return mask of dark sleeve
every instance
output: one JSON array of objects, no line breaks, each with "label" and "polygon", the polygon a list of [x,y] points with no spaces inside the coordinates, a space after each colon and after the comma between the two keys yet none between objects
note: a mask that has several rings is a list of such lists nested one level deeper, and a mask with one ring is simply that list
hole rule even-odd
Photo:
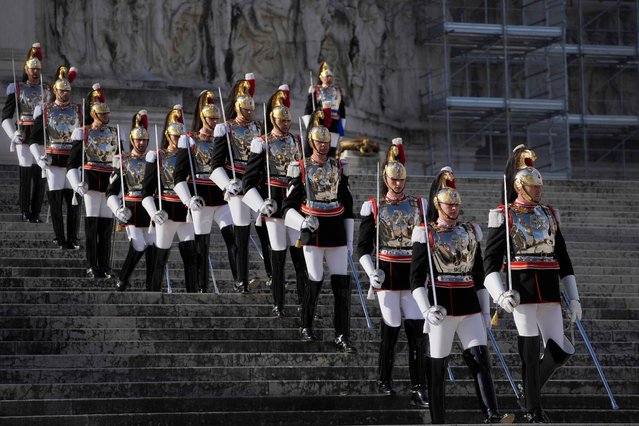
[{"label": "dark sleeve", "polygon": [[570,275],[574,275],[573,267],[567,249],[566,244],[560,229],[557,227],[557,233],[555,237],[555,255],[560,267],[559,272],[560,279]]},{"label": "dark sleeve", "polygon": [[497,228],[489,228],[483,262],[485,275],[495,272],[500,272],[504,261],[504,256],[506,252],[505,227],[505,223]]},{"label": "dark sleeve", "polygon": [[373,213],[366,216],[362,216],[360,222],[358,238],[357,249],[358,256],[361,257],[367,254],[371,254],[374,250],[376,234],[376,225]]},{"label": "dark sleeve", "polygon": [[484,285],[484,280],[485,276],[482,255],[481,244],[478,242],[477,248],[474,259],[474,263],[472,269],[472,273],[474,284],[475,289],[478,291],[485,288]]},{"label": "dark sleeve", "polygon": [[315,88],[312,93],[308,94],[307,99],[307,101],[304,112],[305,115],[309,115],[313,113],[313,97],[315,94]]},{"label": "dark sleeve", "polygon": [[30,145],[33,144],[44,145],[43,117],[41,114],[38,118],[36,118],[32,127],[29,135],[25,142]]},{"label": "dark sleeve", "polygon": [[186,148],[179,148],[176,155],[176,162],[174,172],[174,180],[176,184],[183,181],[186,181],[190,173],[189,153]]},{"label": "dark sleeve", "polygon": [[412,249],[412,257],[410,269],[410,274],[411,292],[420,287],[424,287],[429,271],[428,253],[427,251],[426,244],[418,242],[414,242]]},{"label": "dark sleeve", "polygon": [[258,154],[251,152],[247,164],[246,170],[242,180],[242,184],[244,193],[248,192],[252,188],[257,188],[263,179],[263,174],[265,174],[265,153],[263,152]]},{"label": "dark sleeve", "polygon": [[[342,91],[341,96],[341,98],[340,103],[338,109],[339,114],[341,119],[342,119],[346,118],[345,111],[345,106],[344,95]],[[341,87],[340,90],[341,92]]]},{"label": "dark sleeve", "polygon": [[2,112],[2,122],[6,119],[12,119],[14,115],[16,109],[15,94],[9,94],[11,95],[7,95],[4,106]]},{"label": "dark sleeve", "polygon": [[301,206],[304,201],[305,197],[305,192],[300,173],[300,176],[290,179],[287,190],[287,196],[283,201],[282,208],[282,212],[284,218],[289,209],[294,209],[301,213]]},{"label": "dark sleeve", "polygon": [[212,171],[220,167],[224,167],[227,159],[228,153],[228,144],[225,136],[215,138],[214,141],[212,164]]},{"label": "dark sleeve", "polygon": [[[158,187],[157,170],[156,162],[150,163],[151,162],[146,162],[142,191],[142,197],[152,196],[155,194],[160,192]],[[158,161],[158,159],[155,160]]]},{"label": "dark sleeve", "polygon": [[[109,184],[107,187],[105,194],[105,198],[108,199],[112,195],[120,196],[121,190],[121,169],[114,169],[110,175]],[[126,179],[125,182],[125,187],[124,191],[127,192],[126,185]]]},{"label": "dark sleeve", "polygon": [[343,214],[343,218],[347,219],[354,218],[353,209],[353,200],[348,183],[348,176],[342,175],[339,183],[338,192],[338,198],[341,202],[345,209]]},{"label": "dark sleeve", "polygon": [[82,158],[82,148],[83,140],[73,140],[73,144],[67,161],[67,168],[66,166],[67,171],[71,169],[76,169],[82,166],[83,159]]}]

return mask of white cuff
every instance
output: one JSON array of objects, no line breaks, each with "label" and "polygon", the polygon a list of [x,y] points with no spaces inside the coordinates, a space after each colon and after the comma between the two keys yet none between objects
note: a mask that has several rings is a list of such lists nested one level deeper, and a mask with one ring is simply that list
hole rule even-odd
[{"label": "white cuff", "polygon": [[142,205],[145,209],[150,217],[152,217],[158,210],[155,204],[155,199],[151,196],[146,196],[142,201]]},{"label": "white cuff", "polygon": [[16,129],[15,130],[15,125],[12,119],[8,118],[2,121],[2,127],[9,138],[12,142],[15,135]]},{"label": "white cuff", "polygon": [[354,226],[354,219],[344,219],[344,220],[346,235],[347,242],[351,243],[353,242]]},{"label": "white cuff", "polygon": [[294,229],[301,232],[301,228],[304,218],[297,210],[293,209],[289,209],[286,214],[285,219],[285,225],[290,228]]},{"label": "white cuff", "polygon": [[112,195],[108,197],[107,201],[107,205],[109,208],[113,213],[115,215],[117,211],[122,205],[117,195]]},{"label": "white cuff", "polygon": [[242,202],[251,208],[253,211],[258,212],[261,207],[264,203],[264,200],[256,188],[251,188],[242,198]]},{"label": "white cuff", "polygon": [[186,181],[183,181],[178,183],[174,185],[174,190],[179,197],[181,202],[186,206],[189,206],[191,195],[190,190]]},{"label": "white cuff", "polygon": [[505,292],[501,276],[499,272],[492,272],[485,277],[484,282],[484,286],[488,291],[495,302],[498,300],[500,295]]},{"label": "white cuff", "polygon": [[308,128],[310,123],[311,117],[311,115],[305,115],[301,117],[304,124],[305,128]]},{"label": "white cuff", "polygon": [[428,291],[426,287],[419,287],[412,291],[412,295],[418,306],[425,320],[426,319],[428,311],[431,306],[428,299]]},{"label": "white cuff", "polygon": [[79,186],[80,182],[80,171],[77,169],[71,169],[66,172],[66,177],[70,184],[73,190],[74,190]]},{"label": "white cuff", "polygon": [[579,295],[576,283],[576,279],[574,275],[568,275],[561,279],[561,281],[565,288],[567,293],[570,300],[579,300]]},{"label": "white cuff", "polygon": [[369,276],[376,270],[375,266],[373,262],[372,257],[369,253],[364,255],[359,258],[359,262],[362,267]]},{"label": "white cuff", "polygon": [[346,126],[346,120],[347,119],[344,118],[340,119],[342,127],[342,128],[345,132]]},{"label": "white cuff", "polygon": [[223,167],[217,167],[211,174],[209,177],[222,191],[225,191],[229,184],[230,180],[226,171]]},{"label": "white cuff", "polygon": [[490,312],[490,297],[489,292],[485,289],[480,289],[477,293],[478,298],[482,313],[485,314],[489,314]]}]

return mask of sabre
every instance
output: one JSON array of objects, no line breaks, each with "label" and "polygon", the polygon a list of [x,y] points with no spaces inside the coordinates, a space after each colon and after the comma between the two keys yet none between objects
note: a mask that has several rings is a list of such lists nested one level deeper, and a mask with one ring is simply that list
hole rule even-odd
[{"label": "sabre", "polygon": [[197,190],[196,176],[194,170],[193,162],[191,153],[191,149],[190,140],[187,147],[187,154],[189,161],[190,170],[193,183],[193,188],[194,194],[197,198],[198,195]]},{"label": "sabre", "polygon": [[[304,146],[304,142],[302,126],[301,118],[299,117],[298,116],[298,120],[300,131],[300,135],[302,156],[303,158],[304,167],[306,167],[306,158]],[[304,181],[304,186],[306,190],[306,196],[307,202],[311,202],[310,195],[310,190],[309,186],[308,177],[306,173],[304,175],[305,183]]]},{"label": "sabre", "polygon": [[[525,401],[523,396],[517,387],[515,383],[501,351],[498,346],[495,338],[488,324],[484,324],[488,336],[493,346],[501,364],[505,374],[509,382],[517,400],[521,408],[525,408]],[[481,320],[484,321],[483,315]]]},{"label": "sabre", "polygon": [[[610,400],[612,409],[615,410],[619,409],[619,407],[610,388],[607,380],[589,339],[583,326],[580,320],[576,318],[575,323],[586,345],[591,356],[605,388]],[[569,300],[567,295],[565,291],[562,291],[562,298],[568,309],[570,312],[569,304]]]},{"label": "sabre", "polygon": [[374,327],[367,310],[366,304],[364,298],[362,291],[360,282],[356,272],[354,263],[350,254],[348,254],[348,259],[351,269],[353,275],[355,280],[358,291],[359,296],[363,310],[366,320],[368,329],[373,329]]},{"label": "sabre", "polygon": [[435,280],[432,260],[431,256],[429,232],[426,217],[426,209],[423,209],[423,217],[424,225],[426,233],[426,243],[427,253],[429,264],[429,269],[433,292],[433,299],[434,305],[438,305],[436,290]]},{"label": "sabre", "polygon": [[[375,219],[376,225],[376,269],[379,270],[379,222],[380,188],[379,182],[380,170],[379,161],[377,164],[377,173],[376,192],[377,214]],[[372,286],[369,286],[367,297],[368,300],[374,300],[374,291]]]},{"label": "sabre", "polygon": [[166,264],[164,270],[165,268],[165,277],[167,284],[167,294],[172,294],[173,292],[172,287],[170,281],[169,273],[168,264]]},{"label": "sabre", "polygon": [[21,125],[20,120],[19,106],[18,97],[18,88],[15,71],[15,64],[13,56],[13,52],[12,55],[12,66],[13,70],[14,90],[14,94],[16,109],[17,121],[17,125],[19,133],[22,135]]},{"label": "sabre", "polygon": [[310,80],[310,86],[313,87],[313,90],[311,94],[312,104],[313,111],[315,111],[316,107],[315,101],[314,84],[313,79],[312,70],[309,70]]},{"label": "sabre", "polygon": [[263,104],[264,116],[264,136],[266,145],[265,149],[266,155],[266,166],[267,180],[268,198],[272,200],[271,193],[270,173],[269,152],[268,141],[267,122],[266,124],[267,117],[266,110],[266,106],[267,105]]},{"label": "sabre", "polygon": [[264,260],[264,258],[263,254],[255,240],[253,236],[251,235],[249,235],[250,242],[251,242],[254,248],[262,260]]},{"label": "sabre", "polygon": [[155,139],[157,155],[157,159],[156,163],[157,167],[158,187],[158,194],[159,210],[162,210],[162,202],[161,183],[160,160],[160,151],[159,146],[158,131],[157,124],[155,124]]},{"label": "sabre", "polygon": [[116,126],[117,134],[118,151],[120,166],[119,164],[120,174],[121,191],[122,197],[122,209],[127,208],[125,207],[125,203],[124,196],[125,198],[124,185],[124,180],[122,168],[123,166],[123,161],[121,149],[120,128],[118,123]]},{"label": "sabre", "polygon": [[[43,128],[43,140],[44,144],[45,156],[46,156],[47,141],[46,132],[46,119],[45,98],[45,94],[43,84],[43,79],[41,75],[40,79],[41,95],[42,110]],[[45,177],[45,173],[43,169],[43,177]]]},{"label": "sabre", "polygon": [[210,254],[208,256],[208,261],[213,287],[214,292],[217,296],[218,295],[220,294],[216,281],[212,262]]},{"label": "sabre", "polygon": [[505,219],[506,241],[507,270],[507,275],[509,291],[512,291],[512,285],[511,262],[510,242],[509,233],[509,227],[508,204],[507,187],[506,180],[506,176],[504,173],[503,177],[504,191],[504,201]]},{"label": "sabre", "polygon": [[[81,182],[84,182],[85,174],[85,169],[84,165],[85,159],[85,134],[86,130],[85,113],[85,101],[83,98],[82,103],[82,149],[81,172]],[[74,193],[72,201],[72,205],[77,206],[79,202],[76,194]]]},{"label": "sabre", "polygon": [[[232,150],[230,138],[229,131],[226,131],[226,136],[228,153],[231,167],[232,175],[233,180],[236,181],[236,175]],[[226,120],[224,104],[221,92],[221,88],[218,86],[218,91],[220,100],[220,104],[222,112],[224,123],[226,127]]]}]

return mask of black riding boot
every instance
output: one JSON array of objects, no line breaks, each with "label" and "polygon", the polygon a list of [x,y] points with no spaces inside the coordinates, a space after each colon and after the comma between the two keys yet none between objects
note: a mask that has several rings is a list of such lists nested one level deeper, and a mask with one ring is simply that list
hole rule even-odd
[{"label": "black riding boot", "polygon": [[263,261],[266,273],[269,278],[272,278],[273,273],[271,255],[271,251],[270,240],[268,235],[268,231],[265,225],[261,226],[255,226],[256,232],[260,241],[260,245],[262,250]]},{"label": "black riding boot", "polygon": [[229,264],[232,274],[234,283],[237,280],[237,268],[236,259],[237,249],[235,244],[234,233],[233,225],[229,225],[221,229],[221,233],[226,245],[228,254]]},{"label": "black riding boot", "polygon": [[131,242],[130,241],[128,252],[121,269],[116,284],[116,289],[119,291],[125,291],[129,284],[129,280],[139,261],[144,253],[144,251],[136,251]]},{"label": "black riding boot", "polygon": [[166,249],[155,247],[154,253],[152,277],[150,286],[146,288],[147,291],[151,291],[160,292],[162,288],[162,284],[164,277],[165,268],[170,254],[170,248]]},{"label": "black riding boot", "polygon": [[154,256],[155,256],[156,246],[152,244],[146,247],[144,252],[145,256],[146,273],[145,280],[145,288],[151,288],[153,283],[153,273],[155,265],[155,261]]},{"label": "black riding boot", "polygon": [[87,275],[91,278],[98,278],[99,273],[98,264],[98,217],[85,217],[85,245],[87,265]]},{"label": "black riding boot", "polygon": [[445,374],[449,357],[447,356],[443,358],[428,358],[430,365],[430,377],[428,378],[429,396],[429,408],[431,416],[431,424],[446,424],[445,413]]},{"label": "black riding boot", "polygon": [[113,218],[98,218],[98,264],[99,278],[109,278],[112,276],[111,267],[111,251],[113,231]]},{"label": "black riding boot", "polygon": [[280,251],[273,251],[271,255],[272,267],[272,282],[271,289],[274,303],[273,314],[277,317],[281,317],[285,316],[284,308],[285,304],[285,272],[286,250],[282,250]]},{"label": "black riding boot", "polygon": [[29,221],[33,223],[40,223],[42,222],[39,217],[44,198],[44,194],[46,189],[46,179],[42,177],[42,169],[36,164],[32,164],[32,172],[31,176],[32,180],[31,203],[31,215]]},{"label": "black riding boot", "polygon": [[81,218],[80,203],[73,205],[73,200],[76,196],[74,191],[70,189],[63,189],[62,192],[66,205],[67,219],[67,248],[73,250],[78,250],[80,247],[78,235],[79,227]]},{"label": "black riding boot", "polygon": [[209,262],[210,234],[204,234],[202,235],[195,235],[195,245],[197,253],[197,278],[198,284],[196,292],[207,293],[208,289],[209,273]]},{"label": "black riding boot", "polygon": [[564,344],[570,345],[570,352],[564,351],[554,340],[550,339],[547,341],[545,350],[542,356],[540,363],[539,373],[540,379],[540,389],[542,388],[556,370],[563,366],[575,352],[575,348],[571,344],[568,339],[564,338]]},{"label": "black riding boot", "polygon": [[352,354],[357,352],[356,348],[351,344],[350,339],[351,298],[351,289],[349,276],[345,275],[331,275],[331,284],[334,295],[335,302],[334,307],[334,318],[335,338],[334,342],[338,350],[345,353]]},{"label": "black riding boot", "polygon": [[463,358],[470,370],[474,380],[476,394],[478,398],[480,406],[485,418],[484,423],[500,423],[506,421],[510,424],[515,417],[511,415],[502,415],[498,412],[496,395],[492,378],[490,360],[488,350],[486,346],[474,346],[463,351]]},{"label": "black riding boot", "polygon": [[395,394],[392,383],[392,374],[395,358],[395,347],[401,327],[390,327],[382,319],[381,324],[381,341],[378,362],[378,379],[377,383],[379,392],[382,394],[391,396]]},{"label": "black riding boot", "polygon": [[198,289],[197,258],[198,259],[197,249],[195,241],[191,240],[192,241],[184,241],[179,243],[178,245],[180,253],[184,266],[184,280],[185,288],[187,293],[196,293]]},{"label": "black riding boot", "polygon": [[53,191],[47,191],[47,195],[50,208],[51,221],[55,237],[54,244],[60,248],[66,248],[66,241],[64,229],[64,224],[62,210],[62,204],[63,194],[62,190],[55,190]]},{"label": "black riding boot", "polygon": [[297,292],[298,304],[301,305],[304,298],[304,292],[306,288],[308,280],[308,274],[305,260],[302,247],[297,247],[291,246],[289,250],[292,262],[293,263],[296,275],[296,284]]},{"label": "black riding boot", "polygon": [[406,332],[408,341],[409,355],[408,359],[411,384],[411,404],[421,408],[428,408],[427,381],[426,373],[427,369],[427,349],[428,335],[423,333],[424,324],[424,320],[407,319],[403,321]]},{"label": "black riding boot", "polygon": [[250,227],[248,226],[240,226],[234,225],[234,234],[237,253],[236,259],[237,271],[237,280],[235,284],[235,290],[244,293],[249,293],[248,280],[248,251]]},{"label": "black riding boot", "polygon": [[19,166],[19,202],[22,215],[22,222],[28,222],[30,218],[30,202],[32,174],[32,166],[25,167]]},{"label": "black riding boot", "polygon": [[302,340],[306,341],[317,340],[317,339],[313,331],[313,322],[323,281],[315,281],[309,280],[302,305],[301,318],[302,325],[301,336]]},{"label": "black riding boot", "polygon": [[541,392],[539,348],[540,339],[539,336],[518,336],[518,348],[522,364],[522,374],[526,407],[528,411],[524,417],[527,422],[532,423],[548,423],[549,420],[541,408]]}]

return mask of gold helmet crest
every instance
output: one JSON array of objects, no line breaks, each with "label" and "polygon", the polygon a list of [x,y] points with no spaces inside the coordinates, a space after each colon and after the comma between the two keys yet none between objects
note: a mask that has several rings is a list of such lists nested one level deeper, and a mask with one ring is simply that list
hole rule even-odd
[{"label": "gold helmet crest", "polygon": [[440,204],[454,204],[461,205],[462,201],[461,196],[456,188],[456,180],[452,168],[448,167],[441,168],[441,170],[438,182],[438,188],[432,200],[434,205],[437,210],[441,210]]},{"label": "gold helmet crest", "polygon": [[40,43],[35,42],[29,50],[24,65],[24,69],[40,69],[43,67],[41,62],[43,59],[43,55]]},{"label": "gold helmet crest", "polygon": [[331,70],[327,61],[324,61],[321,65],[319,74],[320,78],[322,78],[328,76],[333,76],[333,74]]},{"label": "gold helmet crest", "polygon": [[401,138],[394,138],[390,147],[387,153],[386,160],[383,171],[383,178],[385,182],[387,178],[398,179],[406,179],[407,173],[405,166],[405,157],[403,147],[403,142]]},{"label": "gold helmet crest", "polygon": [[206,118],[221,119],[221,113],[219,107],[215,105],[214,98],[214,93],[210,91],[206,90],[201,92],[198,101],[198,106],[200,118],[204,123]]},{"label": "gold helmet crest", "polygon": [[172,143],[170,136],[181,136],[185,131],[184,122],[184,118],[183,109],[181,105],[177,104],[170,110],[165,119],[164,132],[164,137],[169,145]]},{"label": "gold helmet crest", "polygon": [[520,145],[514,149],[513,153],[519,157],[516,159],[517,171],[514,178],[514,187],[517,193],[521,194],[523,198],[530,202],[538,202],[540,201],[535,199],[526,191],[525,186],[543,186],[543,180],[541,174],[534,166],[534,161],[536,161],[537,157],[533,150],[522,145]]},{"label": "gold helmet crest", "polygon": [[97,114],[110,113],[110,109],[106,103],[106,100],[104,92],[99,83],[95,83],[92,87],[92,89],[88,97],[88,105],[90,109],[90,114],[93,120],[98,120]]},{"label": "gold helmet crest", "polygon": [[313,114],[311,124],[311,129],[309,132],[309,139],[308,143],[311,144],[311,148],[315,148],[311,141],[329,142],[329,144],[331,140],[331,136],[328,128],[321,124],[321,121],[325,119],[324,112],[321,110],[316,110]]},{"label": "gold helmet crest", "polygon": [[133,139],[142,139],[149,140],[148,127],[148,116],[146,110],[140,110],[133,116],[132,123],[132,129],[130,132],[130,142],[133,147]]},{"label": "gold helmet crest", "polygon": [[68,68],[65,66],[60,66],[56,72],[55,77],[55,82],[53,88],[54,94],[57,94],[58,91],[71,91],[71,84],[75,79],[77,75],[77,67],[72,67]]},{"label": "gold helmet crest", "polygon": [[292,120],[289,108],[290,106],[290,102],[289,89],[288,85],[281,85],[272,97],[271,100],[271,111],[269,117],[271,122],[275,127],[275,119],[288,120]]}]

